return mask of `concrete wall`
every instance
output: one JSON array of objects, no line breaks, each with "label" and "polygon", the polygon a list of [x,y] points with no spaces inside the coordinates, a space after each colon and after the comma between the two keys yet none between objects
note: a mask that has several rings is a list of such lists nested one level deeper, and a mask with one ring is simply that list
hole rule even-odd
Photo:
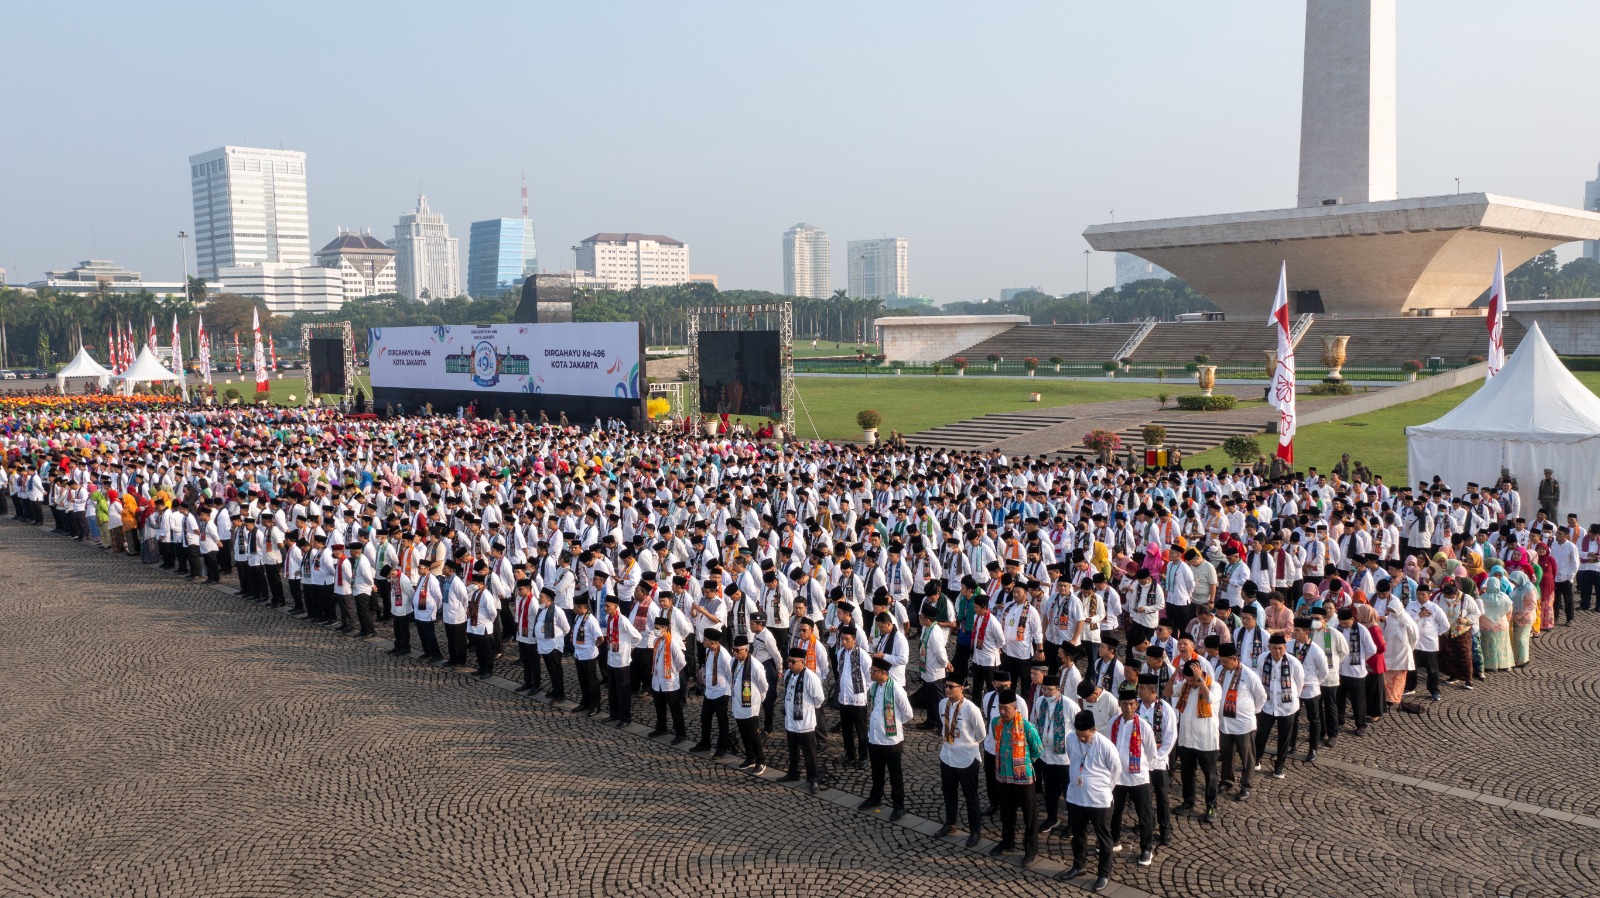
[{"label": "concrete wall", "polygon": [[966,316],[909,316],[875,318],[875,326],[880,337],[883,352],[889,360],[930,362],[939,360],[1027,322],[1029,318],[1019,315],[970,315]]},{"label": "concrete wall", "polygon": [[1508,310],[1510,316],[1530,329],[1536,322],[1553,349],[1560,355],[1600,355],[1600,299],[1576,299],[1572,300],[1539,300],[1509,303]]},{"label": "concrete wall", "polygon": [[1384,388],[1372,393],[1353,396],[1342,401],[1301,413],[1297,417],[1297,426],[1303,426],[1348,418],[1431,396],[1467,383],[1482,383],[1486,372],[1486,364],[1478,363],[1394,387]]}]

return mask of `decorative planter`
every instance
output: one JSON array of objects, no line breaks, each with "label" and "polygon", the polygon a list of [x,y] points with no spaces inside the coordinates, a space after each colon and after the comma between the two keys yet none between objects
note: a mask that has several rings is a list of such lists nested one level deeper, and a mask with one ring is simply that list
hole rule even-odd
[{"label": "decorative planter", "polygon": [[1328,367],[1328,373],[1324,381],[1331,382],[1338,382],[1342,381],[1341,369],[1346,359],[1346,347],[1350,337],[1346,335],[1331,335],[1322,337],[1324,344],[1323,362]]},{"label": "decorative planter", "polygon": [[1036,369],[1030,369],[1027,371],[1028,377],[1032,378],[1036,376]]},{"label": "decorative planter", "polygon": [[877,442],[877,429],[863,429],[863,442],[868,445],[875,445]]},{"label": "decorative planter", "polygon": [[1417,379],[1417,372],[1407,372],[1407,382],[1415,382]]},{"label": "decorative planter", "polygon": [[1200,365],[1197,370],[1197,381],[1203,396],[1211,396],[1215,386],[1216,365]]},{"label": "decorative planter", "polygon": [[1277,364],[1277,354],[1275,350],[1264,350],[1265,361],[1264,372],[1269,379],[1275,375]]},{"label": "decorative planter", "polygon": [[1054,365],[1054,369],[1055,373],[1060,373],[1061,369],[1061,365],[1057,364],[1058,365]]},{"label": "decorative planter", "polygon": [[902,369],[898,368],[894,368],[894,374],[898,376],[902,374]]},{"label": "decorative planter", "polygon": [[1105,376],[1109,379],[1114,379],[1116,372],[1114,371],[1108,371]]},{"label": "decorative planter", "polygon": [[1037,392],[1029,393],[1030,397],[1029,401],[1037,403],[1041,401],[1041,394]]},{"label": "decorative planter", "polygon": [[957,368],[955,370],[956,376],[960,377],[964,376],[965,372],[965,368]]}]

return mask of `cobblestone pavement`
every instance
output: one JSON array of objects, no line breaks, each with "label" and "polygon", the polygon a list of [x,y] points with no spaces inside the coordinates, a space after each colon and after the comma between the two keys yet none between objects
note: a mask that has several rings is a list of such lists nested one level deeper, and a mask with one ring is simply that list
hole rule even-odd
[{"label": "cobblestone pavement", "polygon": [[[483,681],[384,654],[387,642],[358,643],[326,629],[8,520],[0,529],[0,612],[10,624],[0,681],[0,895],[34,896],[603,895],[695,896],[724,895],[1058,895],[1071,888],[1053,879],[1070,859],[1064,838],[1046,837],[1041,863],[1028,869],[929,835],[940,813],[933,737],[914,731],[906,752],[910,816],[899,825],[852,809],[867,789],[867,773],[840,766],[837,736],[825,752],[832,788],[814,797],[641,736],[653,715],[646,698],[636,702],[634,732],[625,732],[510,692],[506,680]],[[1315,765],[1292,764],[1287,780],[1261,779],[1245,805],[1225,800],[1217,826],[1176,819],[1174,844],[1145,869],[1119,854],[1109,895],[1600,896],[1600,785],[1590,745],[1600,674],[1587,659],[1600,613],[1538,641],[1530,673],[1501,674],[1471,693],[1447,689],[1445,703],[1374,724],[1365,740],[1346,736]],[[773,738],[768,758],[785,761],[782,738]],[[514,649],[497,672],[517,677]],[[697,702],[690,700],[690,736],[698,736]]]}]

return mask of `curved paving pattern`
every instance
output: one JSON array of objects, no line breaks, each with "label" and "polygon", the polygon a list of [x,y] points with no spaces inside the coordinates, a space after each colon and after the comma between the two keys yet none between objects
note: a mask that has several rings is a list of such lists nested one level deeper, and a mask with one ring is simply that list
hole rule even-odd
[{"label": "curved paving pattern", "polygon": [[[1068,887],[1050,878],[1068,861],[1065,839],[1044,838],[1044,860],[1029,872],[929,836],[926,818],[901,826],[853,810],[868,775],[839,765],[837,737],[825,753],[835,788],[814,797],[514,694],[503,687],[383,654],[386,644],[365,643],[8,521],[0,530],[0,612],[10,624],[0,674],[0,896],[60,896],[519,895],[536,893],[584,896],[1056,895]],[[1599,614],[1541,640],[1536,670],[1499,676],[1473,693],[1447,692],[1446,703],[1374,725],[1367,739],[1342,738],[1330,765],[1293,765],[1287,781],[1262,780],[1246,806],[1225,801],[1218,826],[1176,820],[1174,845],[1143,870],[1119,854],[1112,895],[1218,895],[1576,896],[1600,894],[1600,853],[1592,848],[1600,820],[1556,820],[1539,812],[1595,815],[1600,789],[1587,722],[1600,695],[1600,673],[1585,661]],[[933,819],[941,812],[932,737],[912,732],[907,751],[911,813]],[[1362,767],[1416,777],[1421,785],[1374,777]],[[1528,803],[1497,808],[1468,792]],[[498,673],[514,678],[517,666],[509,651]],[[634,719],[650,723],[648,701],[639,699]],[[768,755],[783,761],[783,741],[773,738]]]}]

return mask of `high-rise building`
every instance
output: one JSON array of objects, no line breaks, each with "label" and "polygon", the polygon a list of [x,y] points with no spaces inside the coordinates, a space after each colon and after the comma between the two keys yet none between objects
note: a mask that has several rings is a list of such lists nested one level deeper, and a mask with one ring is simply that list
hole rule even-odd
[{"label": "high-rise building", "polygon": [[405,298],[415,300],[452,298],[461,294],[460,284],[458,239],[451,236],[442,215],[430,211],[425,196],[419,195],[416,210],[402,214],[395,228],[395,238],[388,246],[396,252],[396,290]]},{"label": "high-rise building", "polygon": [[1136,281],[1152,279],[1163,280],[1174,277],[1170,272],[1134,254],[1118,252],[1114,256],[1116,273],[1114,286],[1121,287]]},{"label": "high-rise building", "polygon": [[673,286],[689,282],[691,278],[687,245],[681,241],[661,235],[631,233],[601,232],[584,239],[576,249],[576,267],[592,278],[615,283],[618,289],[626,290],[638,287]]},{"label": "high-rise building", "polygon": [[[1600,175],[1597,179],[1586,182],[1584,203],[1583,208],[1590,211],[1600,211]],[[1583,243],[1583,256],[1600,262],[1600,241],[1589,240]]]},{"label": "high-rise building", "polygon": [[199,277],[212,278],[220,268],[265,263],[304,266],[311,264],[305,157],[303,152],[226,146],[190,157],[196,256]]},{"label": "high-rise building", "polygon": [[881,239],[849,241],[847,245],[848,267],[848,295],[853,298],[879,298],[910,295],[909,285],[908,238],[881,238]]},{"label": "high-rise building", "polygon": [[825,299],[831,296],[831,269],[829,234],[819,228],[805,223],[799,223],[785,232],[783,237],[784,291],[786,295]]},{"label": "high-rise building", "polygon": [[338,237],[317,252],[316,256],[319,267],[339,270],[343,283],[343,295],[345,299],[396,293],[396,251],[369,234],[341,231]]},{"label": "high-rise building", "polygon": [[470,224],[467,281],[468,294],[475,297],[498,296],[510,290],[519,288],[524,278],[537,270],[537,262],[533,222],[525,218],[518,219],[500,218]]},{"label": "high-rise building", "polygon": [[273,263],[258,263],[249,265],[221,268],[212,286],[219,291],[260,298],[273,315],[291,315],[297,312],[335,312],[342,307],[345,297],[343,276],[339,270],[315,265],[296,266]]}]

